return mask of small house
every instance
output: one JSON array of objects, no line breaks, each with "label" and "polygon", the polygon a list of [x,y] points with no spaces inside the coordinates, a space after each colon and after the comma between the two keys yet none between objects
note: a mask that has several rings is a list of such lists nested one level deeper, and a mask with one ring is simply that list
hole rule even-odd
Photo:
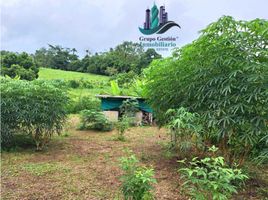
[{"label": "small house", "polygon": [[110,121],[114,121],[114,122],[118,121],[118,118],[123,114],[121,113],[120,112],[120,107],[125,100],[130,99],[136,99],[138,102],[138,111],[135,116],[135,122],[137,125],[146,124],[152,124],[153,118],[152,114],[152,110],[149,105],[145,102],[145,99],[140,97],[126,96],[120,96],[102,95],[97,95],[95,96],[101,99],[101,108],[105,115]]}]

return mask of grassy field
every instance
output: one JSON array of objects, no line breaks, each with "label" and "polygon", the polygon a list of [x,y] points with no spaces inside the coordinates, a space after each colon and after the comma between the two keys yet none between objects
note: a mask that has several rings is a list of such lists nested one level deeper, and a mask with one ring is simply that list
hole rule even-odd
[{"label": "grassy field", "polygon": [[40,68],[39,73],[39,79],[57,79],[72,80],[83,79],[100,81],[104,80],[108,80],[110,78],[107,76],[98,75],[94,74],[84,73],[69,71],[60,70],[47,68]]},{"label": "grassy field", "polygon": [[[110,77],[100,75],[85,73],[76,72],[60,70],[47,68],[40,68],[39,73],[39,79],[43,79],[48,80],[57,79],[72,80],[76,80],[83,79],[93,81],[108,81]],[[102,88],[97,87],[89,89],[85,88],[81,88],[81,87],[73,89],[74,88],[69,88],[69,92],[71,99],[80,98],[83,96],[96,96],[94,95],[105,93],[110,90],[110,86],[106,86]]]},{"label": "grassy field", "polygon": [[[119,189],[122,172],[119,166],[119,158],[126,155],[125,149],[132,150],[141,162],[142,165],[151,166],[155,169],[155,176],[157,182],[154,186],[154,191],[155,199],[162,200],[184,200],[188,199],[181,190],[182,181],[178,172],[178,164],[176,160],[180,157],[174,157],[165,149],[169,139],[165,129],[159,129],[156,127],[138,127],[132,128],[126,132],[127,142],[122,142],[113,140],[117,133],[114,131],[103,133],[92,131],[78,131],[75,129],[79,120],[74,114],[69,120],[70,124],[63,135],[54,137],[48,148],[41,152],[34,152],[34,146],[10,152],[2,152],[1,162],[2,171],[1,176],[2,184],[1,199],[5,200],[8,199],[51,199],[55,200],[70,199],[109,200],[122,199]],[[238,195],[234,196],[231,200],[256,200],[265,199],[263,195],[268,188],[267,182],[262,180],[267,179],[268,174],[267,167],[258,171],[246,185],[244,191],[240,191]]]}]

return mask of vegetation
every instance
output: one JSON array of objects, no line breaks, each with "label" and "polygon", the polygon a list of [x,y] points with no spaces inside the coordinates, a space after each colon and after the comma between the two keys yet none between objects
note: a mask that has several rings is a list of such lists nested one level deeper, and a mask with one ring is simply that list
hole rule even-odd
[{"label": "vegetation", "polygon": [[36,176],[41,177],[39,176],[44,176],[46,174],[50,174],[60,170],[60,171],[64,171],[66,172],[70,171],[70,169],[66,167],[59,164],[53,163],[44,163],[40,164],[34,163],[30,163],[23,166],[22,169]]},{"label": "vegetation", "polygon": [[108,77],[106,76],[98,75],[94,74],[77,72],[67,71],[56,69],[44,68],[40,68],[39,71],[39,79],[43,79],[47,80],[54,79],[73,80],[79,80],[84,79],[82,80],[99,81],[103,81],[108,80]]},{"label": "vegetation", "polygon": [[122,102],[122,105],[120,107],[120,111],[122,114],[123,115],[130,118],[133,117],[131,118],[135,117],[136,112],[138,111],[139,105],[138,100],[134,98],[130,99],[128,99]]},{"label": "vegetation", "polygon": [[199,118],[197,114],[192,113],[188,112],[185,108],[182,107],[178,109],[169,109],[166,113],[166,119],[168,120],[167,124],[167,128],[169,129],[171,137],[171,143],[170,147],[174,150],[177,150],[182,153],[184,152],[186,153],[191,152],[195,149],[203,150],[204,149],[204,145],[202,140],[200,136],[202,129],[201,125],[199,123]]},{"label": "vegetation", "polygon": [[48,49],[42,48],[36,51],[34,57],[35,61],[39,67],[43,67],[57,69],[72,71],[85,72],[97,74],[107,75],[111,76],[119,73],[133,71],[136,73],[141,73],[142,69],[147,67],[153,59],[157,58],[161,58],[161,55],[157,54],[154,49],[149,49],[145,51],[140,44],[131,42],[124,42],[113,49],[111,47],[110,51],[101,53],[97,53],[93,56],[88,50],[86,56],[80,60],[76,54],[76,48],[64,48],[58,45],[54,46],[50,44]]},{"label": "vegetation", "polygon": [[132,155],[128,157],[123,157],[120,159],[121,163],[121,167],[124,172],[124,174],[121,178],[122,183],[121,188],[125,200],[131,199],[136,200],[148,200],[153,199],[153,196],[151,192],[153,188],[151,184],[156,183],[156,180],[153,178],[154,174],[154,170],[151,168],[142,167],[138,166],[138,159],[134,156],[136,155]]},{"label": "vegetation", "polygon": [[57,69],[67,70],[71,70],[76,71],[73,69],[76,69],[80,67],[80,63],[77,55],[76,54],[77,50],[74,48],[72,49],[68,48],[64,48],[58,45],[50,45],[49,43],[49,49],[43,48],[36,50],[34,57],[35,63],[40,67],[47,67]]},{"label": "vegetation", "polygon": [[96,94],[100,94],[109,89],[108,82],[107,83],[108,77],[105,76],[89,74],[77,72],[73,72],[53,69],[44,68],[40,68],[39,79],[46,80],[52,80],[60,82],[64,85],[68,91],[68,95],[70,99],[69,103],[66,109],[67,113],[78,113],[83,110],[100,110],[100,100],[94,97]]},{"label": "vegetation", "polygon": [[107,119],[103,113],[98,111],[92,110],[83,110],[80,115],[81,119],[81,123],[79,127],[80,130],[86,130],[91,129],[101,131],[109,131],[113,129],[113,124]]},{"label": "vegetation", "polygon": [[[226,15],[202,30],[199,38],[188,45],[174,51],[172,57],[163,59],[152,49],[145,50],[138,44],[126,41],[107,52],[91,55],[88,50],[86,56],[80,60],[75,50],[51,45],[48,49],[42,48],[33,55],[12,53],[5,51],[1,52],[2,75],[1,82],[1,147],[3,151],[3,198],[10,199],[72,199],[76,198],[89,199],[114,199],[119,189],[124,199],[154,199],[153,190],[154,185],[157,198],[164,199],[262,199],[267,196],[268,128],[267,124],[268,98],[268,56],[267,52],[268,26],[267,20],[237,21]],[[100,110],[100,100],[95,98],[94,94],[104,94],[138,96],[146,97],[154,110],[154,115],[157,119],[157,124],[166,128],[160,129],[153,127],[131,127],[135,114],[138,110],[138,101],[135,99],[125,100],[119,110],[120,116],[118,123],[111,123]],[[131,148],[136,153],[121,159],[121,171],[115,162],[121,157],[126,146]],[[46,186],[40,192],[40,184],[31,181],[42,178]],[[186,159],[179,161],[186,166],[180,168],[178,173],[176,162],[178,158]],[[35,144],[38,151],[49,145],[45,152],[34,153],[32,148]],[[80,113],[80,130],[75,130],[79,120],[74,113]],[[64,131],[65,135],[56,137],[50,140],[51,136]],[[68,113],[69,121],[69,125],[64,124]],[[104,74],[111,76],[93,75],[88,73]],[[140,156],[143,163],[139,162],[135,155]],[[111,131],[100,135],[98,131]],[[38,67],[40,67],[39,80],[35,80],[38,76]],[[168,155],[163,147],[169,147]],[[239,189],[245,181],[244,190]],[[156,169],[156,180],[152,169]],[[112,131],[114,124],[118,131]],[[153,165],[149,169],[143,166]],[[127,141],[122,143],[116,140]]]},{"label": "vegetation", "polygon": [[261,150],[267,148],[267,121],[268,97],[267,93],[268,75],[267,45],[265,45],[267,40],[267,30],[268,24],[267,20],[258,19],[250,21],[236,21],[231,17],[222,17],[216,22],[211,24],[205,29],[201,31],[201,36],[196,40],[190,44],[183,47],[174,52],[173,58],[155,61],[146,73],[147,81],[146,87],[148,99],[157,115],[160,123],[165,121],[165,117],[164,113],[171,108],[178,108],[183,106],[191,112],[199,114],[204,130],[201,138],[209,140],[209,142],[218,146],[229,164],[233,164],[237,160],[241,165],[248,156],[257,156]]},{"label": "vegetation", "polygon": [[[190,163],[189,161],[190,167],[181,168],[179,171],[183,174],[183,178],[185,178],[185,183],[183,185],[190,196],[197,200],[205,200],[209,199],[214,200],[226,200],[230,199],[230,198],[233,193],[237,193],[237,188],[236,184],[240,184],[244,182],[248,177],[242,173],[241,169],[233,169],[228,167],[225,162],[223,157],[207,157],[200,160],[195,156]],[[218,149],[214,146],[209,150],[215,153]],[[181,163],[185,163],[185,160],[182,160]]]},{"label": "vegetation", "polygon": [[127,73],[120,73],[111,77],[111,80],[116,80],[118,84],[120,87],[127,86],[131,86],[136,78],[138,78],[138,76],[135,72],[131,71]]},{"label": "vegetation", "polygon": [[27,81],[7,79],[2,78],[0,87],[1,91],[1,145],[3,149],[12,146],[12,137],[16,134],[28,134],[32,136],[36,143],[37,150],[41,150],[48,142],[53,133],[57,133],[59,134],[63,127],[66,117],[66,113],[65,109],[68,102],[66,94],[62,88],[55,87],[54,82],[36,81],[29,82]]},{"label": "vegetation", "polygon": [[67,110],[66,108],[67,113],[78,113],[83,110],[91,110],[100,111],[100,100],[94,97],[90,96],[81,96],[81,97],[73,99],[71,99],[69,105],[68,103]]},{"label": "vegetation", "polygon": [[31,56],[24,52],[20,54],[6,51],[1,51],[1,75],[4,76],[8,76],[12,78],[16,77],[17,75],[21,79],[29,80],[33,80],[37,78],[38,76],[38,69],[34,62],[34,61]]},{"label": "vegetation", "polygon": [[[38,199],[74,199],[78,198],[83,199],[123,199],[120,185],[123,183],[119,180],[124,173],[118,165],[118,158],[129,156],[123,151],[126,147],[132,150],[139,162],[139,166],[146,166],[154,169],[156,182],[158,183],[153,184],[154,189],[152,192],[156,199],[178,200],[189,199],[182,190],[181,186],[185,180],[181,178],[181,172],[177,172],[178,166],[175,159],[164,156],[165,149],[163,147],[169,143],[169,137],[166,133],[165,129],[159,129],[156,127],[133,127],[129,129],[126,135],[127,142],[119,142],[111,139],[117,136],[117,131],[108,132],[103,134],[97,131],[82,131],[76,130],[79,120],[77,115],[70,115],[68,119],[69,123],[68,128],[69,137],[57,136],[53,137],[49,144],[49,148],[41,152],[35,152],[33,146],[23,146],[19,149],[15,149],[1,152],[1,164],[2,188],[1,195],[2,199],[29,199],[33,198]],[[241,199],[263,199],[267,196],[268,182],[268,170],[267,165],[255,166],[250,167],[252,172],[248,175],[253,178],[248,179],[243,189],[237,188],[238,194],[233,195],[232,199],[236,200]],[[40,184],[45,186],[40,191]],[[31,185],[31,189],[29,191],[29,185]],[[35,180],[42,180],[42,184],[41,182]]]},{"label": "vegetation", "polygon": [[123,141],[127,140],[125,138],[125,133],[130,127],[130,120],[132,120],[128,117],[124,115],[123,115],[116,124],[116,128],[118,133],[116,140]]}]

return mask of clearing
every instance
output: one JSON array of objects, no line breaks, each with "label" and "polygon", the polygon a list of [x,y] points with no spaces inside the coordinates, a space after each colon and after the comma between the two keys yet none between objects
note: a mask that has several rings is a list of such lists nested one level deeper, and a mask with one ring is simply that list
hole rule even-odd
[{"label": "clearing", "polygon": [[[108,82],[108,81],[110,77],[101,75],[86,73],[76,72],[72,71],[68,71],[56,69],[46,68],[40,68],[39,71],[39,79],[50,80],[52,80],[61,79],[66,81],[71,80],[80,80],[82,79],[95,82]],[[69,88],[69,92],[71,99],[80,98],[83,96],[93,96],[93,98],[96,94],[105,93],[110,90],[110,87],[108,83],[108,86],[99,87],[101,86],[95,87],[90,89],[81,87],[77,88]]]},{"label": "clearing", "polygon": [[77,72],[71,71],[66,71],[57,69],[45,68],[40,68],[39,71],[39,79],[47,79],[45,80],[53,79],[57,79],[72,80],[76,80],[83,79],[95,81],[104,81],[109,79],[109,77],[107,76],[98,75],[94,74]]},{"label": "clearing", "polygon": [[[1,190],[2,199],[57,199],[61,200],[66,199],[83,199],[96,200],[119,199],[119,178],[122,173],[120,169],[118,159],[122,156],[127,156],[126,149],[133,150],[143,165],[154,167],[157,181],[154,192],[156,199],[163,200],[182,200],[187,199],[180,192],[181,181],[177,172],[178,166],[175,158],[172,159],[166,150],[165,146],[169,140],[164,129],[159,129],[155,127],[141,127],[131,128],[126,134],[127,142],[113,141],[117,131],[107,132],[106,133],[91,131],[78,131],[74,128],[78,125],[78,118],[75,116],[71,116],[69,126],[61,136],[54,137],[47,149],[41,152],[35,152],[33,146],[25,150],[21,149],[15,149],[14,151],[2,153],[2,192]],[[256,188],[262,183],[254,179],[243,194],[247,197],[234,198],[237,199],[259,199]]]}]

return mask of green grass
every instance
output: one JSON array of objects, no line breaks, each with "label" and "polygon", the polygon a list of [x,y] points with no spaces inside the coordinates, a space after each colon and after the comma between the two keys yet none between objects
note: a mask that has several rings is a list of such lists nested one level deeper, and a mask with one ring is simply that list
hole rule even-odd
[{"label": "green grass", "polygon": [[[97,74],[84,73],[69,71],[60,70],[56,69],[44,68],[40,68],[39,71],[39,79],[51,80],[54,79],[74,80],[84,79],[88,80],[99,81],[108,81],[109,77],[108,76],[96,75]],[[79,98],[83,96],[94,96],[97,94],[103,93],[103,91],[109,91],[110,87],[109,86],[104,87],[106,88],[94,88],[90,89],[84,88],[76,88],[74,89],[70,88],[69,91],[70,96],[72,99]]]},{"label": "green grass", "polygon": [[33,175],[37,176],[41,176],[52,173],[59,171],[62,172],[69,172],[70,170],[70,169],[66,167],[61,165],[62,164],[52,163],[28,163],[23,166],[23,170],[24,170],[32,174]]},{"label": "green grass", "polygon": [[60,70],[56,69],[44,68],[40,68],[39,71],[39,79],[58,79],[71,80],[84,79],[100,81],[108,80],[109,78],[108,76],[96,75],[97,74],[84,73],[69,71]]}]

